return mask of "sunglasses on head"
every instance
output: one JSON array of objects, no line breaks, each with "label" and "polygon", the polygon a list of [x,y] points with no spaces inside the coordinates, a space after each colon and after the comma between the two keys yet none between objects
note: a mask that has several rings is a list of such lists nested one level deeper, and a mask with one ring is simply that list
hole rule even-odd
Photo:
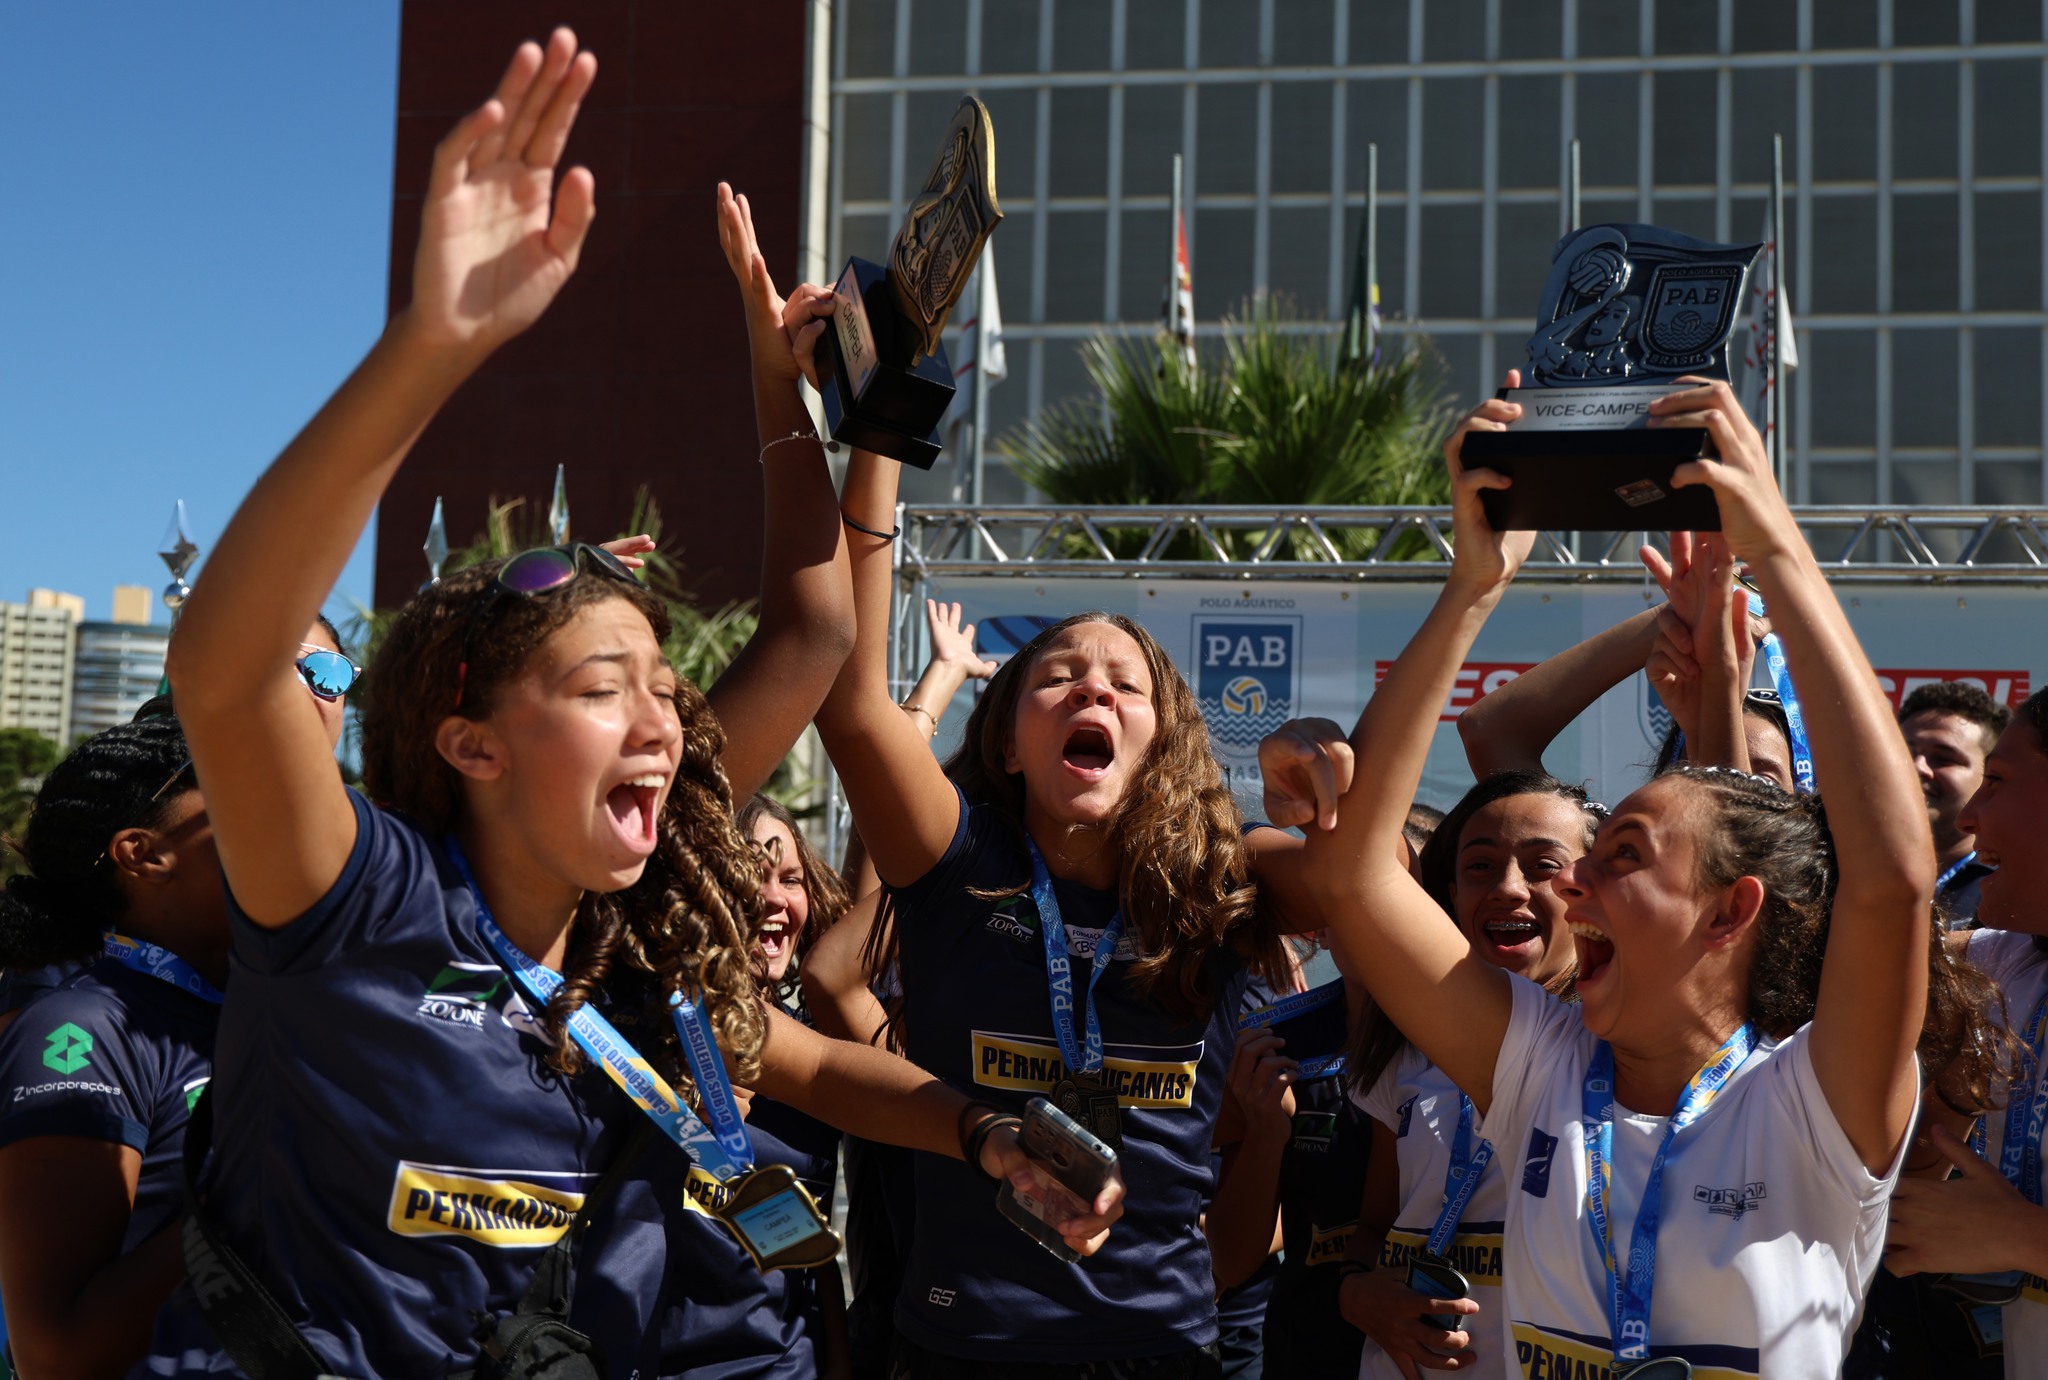
[{"label": "sunglasses on head", "polygon": [[301,642],[302,653],[293,663],[312,694],[327,702],[340,701],[362,675],[362,668],[343,653]]},{"label": "sunglasses on head", "polygon": [[464,635],[454,707],[459,710],[463,702],[472,650],[477,631],[501,599],[508,596],[533,597],[567,585],[586,570],[635,587],[639,582],[617,557],[599,546],[580,542],[567,545],[526,550],[510,558],[501,566],[483,598],[478,600]]}]

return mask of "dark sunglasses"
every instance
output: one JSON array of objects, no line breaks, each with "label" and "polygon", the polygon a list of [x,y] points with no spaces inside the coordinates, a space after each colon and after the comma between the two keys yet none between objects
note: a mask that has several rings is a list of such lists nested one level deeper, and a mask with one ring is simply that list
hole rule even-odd
[{"label": "dark sunglasses", "polygon": [[294,664],[312,694],[327,702],[340,701],[362,675],[362,668],[341,652],[302,643],[303,651]]},{"label": "dark sunglasses", "polygon": [[635,587],[640,583],[618,558],[599,546],[578,542],[571,545],[531,549],[508,558],[475,608],[465,632],[454,707],[459,710],[463,702],[474,640],[480,627],[501,599],[507,596],[534,597],[566,585],[586,570]]}]

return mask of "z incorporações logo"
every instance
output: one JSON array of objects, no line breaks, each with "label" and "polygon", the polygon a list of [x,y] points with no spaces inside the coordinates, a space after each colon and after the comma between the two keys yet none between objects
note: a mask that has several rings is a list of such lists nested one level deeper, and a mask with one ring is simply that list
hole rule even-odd
[{"label": "z incorpora\u00e7\u00f5es logo", "polygon": [[76,1025],[68,1022],[49,1032],[43,1063],[54,1071],[68,1076],[87,1065],[94,1043],[91,1035]]}]

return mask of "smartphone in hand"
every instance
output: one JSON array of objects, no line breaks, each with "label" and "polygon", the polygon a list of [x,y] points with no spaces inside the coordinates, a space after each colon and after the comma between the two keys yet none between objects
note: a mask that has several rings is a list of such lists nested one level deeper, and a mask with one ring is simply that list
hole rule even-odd
[{"label": "smartphone in hand", "polygon": [[1072,1264],[1082,1257],[1068,1246],[1054,1224],[1087,1213],[1117,1168],[1117,1152],[1042,1097],[1037,1096],[1028,1103],[1019,1137],[1026,1154],[1054,1181],[1033,1190],[1021,1190],[1006,1180],[999,1194],[998,1208],[1001,1214],[1061,1260]]}]

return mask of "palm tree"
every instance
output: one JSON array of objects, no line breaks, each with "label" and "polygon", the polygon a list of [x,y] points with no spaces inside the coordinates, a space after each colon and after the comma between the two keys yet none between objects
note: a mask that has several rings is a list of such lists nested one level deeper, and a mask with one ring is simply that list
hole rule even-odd
[{"label": "palm tree", "polygon": [[[1097,393],[1048,410],[1011,433],[1000,446],[1013,469],[1055,503],[1094,506],[1228,504],[1264,506],[1446,504],[1450,491],[1437,453],[1455,415],[1443,387],[1441,362],[1423,337],[1363,363],[1338,363],[1330,341],[1280,298],[1249,300],[1241,319],[1225,318],[1221,359],[1212,354],[1190,369],[1174,345],[1152,338],[1099,334],[1080,348]],[[1347,560],[1363,557],[1379,544],[1376,529],[1340,529],[1330,534]],[[1233,554],[1247,553],[1262,541],[1262,532],[1221,534]],[[1314,537],[1295,530],[1276,553],[1303,559]],[[1144,532],[1108,533],[1113,548],[1142,546]]]}]

